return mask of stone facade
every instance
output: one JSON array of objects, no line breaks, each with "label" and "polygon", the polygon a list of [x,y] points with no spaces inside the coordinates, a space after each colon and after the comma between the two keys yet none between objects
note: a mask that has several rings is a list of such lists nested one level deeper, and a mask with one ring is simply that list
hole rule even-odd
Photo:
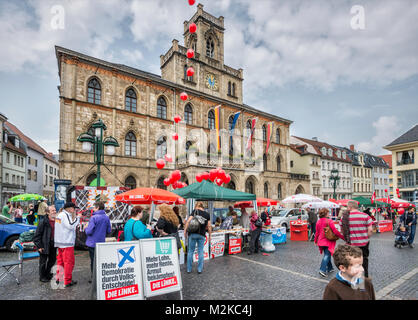
[{"label": "stone facade", "polygon": [[[245,191],[252,186],[257,196],[264,196],[265,184],[270,198],[283,198],[294,193],[298,189],[309,190],[309,182],[303,177],[291,176],[289,164],[290,155],[289,138],[289,128],[291,121],[261,111],[242,103],[242,90],[243,70],[229,67],[223,64],[223,17],[216,18],[203,11],[203,6],[199,5],[198,10],[191,20],[185,23],[185,45],[191,45],[194,40],[188,33],[188,25],[192,20],[198,27],[195,58],[188,61],[186,55],[186,47],[179,46],[176,39],[167,54],[161,56],[161,77],[147,72],[97,59],[60,47],[56,47],[60,81],[60,142],[59,146],[60,178],[69,179],[76,185],[87,185],[96,169],[92,152],[82,152],[82,144],[76,140],[80,134],[88,131],[94,121],[101,119],[108,128],[103,135],[115,137],[120,145],[114,156],[105,156],[105,163],[100,172],[107,185],[128,185],[128,180],[137,187],[161,187],[161,181],[175,169],[179,169],[184,173],[183,181],[194,182],[197,173],[220,167],[230,174],[236,190]],[[210,144],[216,145],[215,130],[209,129],[209,114],[217,105],[221,106],[220,119],[221,153],[211,149]],[[173,156],[173,163],[167,163],[164,169],[158,170],[155,164],[158,152],[157,141],[164,136],[167,153]],[[257,118],[251,158],[244,151],[247,140],[247,120]],[[241,112],[233,135],[234,157],[229,157],[229,139],[228,128],[230,117],[237,112]],[[272,141],[266,159],[266,168],[263,159],[266,146],[262,128],[269,123],[273,123]],[[90,79],[96,79],[100,85],[100,99],[92,102],[88,87]],[[134,90],[136,97],[136,110],[125,107],[128,89]],[[209,38],[215,43],[213,57],[207,57],[204,49]],[[184,78],[184,68],[186,64],[193,65],[195,72],[193,79]],[[165,117],[158,112],[158,103],[162,97],[167,107]],[[208,86],[207,73],[215,75],[217,86]],[[184,122],[187,103],[191,108],[191,118]],[[173,119],[174,115],[180,115],[183,121],[174,126]],[[179,97],[184,90],[188,95],[188,101],[182,101]],[[171,135],[178,131],[179,141],[174,141]],[[127,133],[133,133],[134,141],[127,140]],[[236,88],[231,95],[228,81]],[[186,143],[193,148],[186,149]],[[278,171],[277,160],[280,164]]]}]

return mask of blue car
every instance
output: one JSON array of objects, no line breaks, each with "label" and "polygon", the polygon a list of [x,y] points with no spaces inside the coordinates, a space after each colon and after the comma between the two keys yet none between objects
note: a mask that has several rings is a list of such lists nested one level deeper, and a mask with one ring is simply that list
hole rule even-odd
[{"label": "blue car", "polygon": [[11,250],[11,247],[15,241],[19,239],[20,234],[27,231],[36,229],[38,227],[31,225],[29,225],[18,223],[6,217],[0,215],[0,247],[6,247],[7,250]]}]

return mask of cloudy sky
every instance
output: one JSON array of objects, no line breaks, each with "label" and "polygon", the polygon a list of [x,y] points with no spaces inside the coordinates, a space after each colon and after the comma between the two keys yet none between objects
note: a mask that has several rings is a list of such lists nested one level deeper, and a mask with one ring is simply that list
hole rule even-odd
[{"label": "cloudy sky", "polygon": [[[293,121],[290,134],[308,138],[317,137],[321,141],[341,146],[355,145],[358,150],[379,154],[389,153],[383,147],[418,123],[418,0],[337,1],[307,0],[201,0],[205,11],[225,18],[225,65],[244,69],[244,103]],[[49,151],[58,153],[59,105],[57,86],[59,82],[54,46],[58,45],[112,62],[124,64],[159,75],[160,56],[170,48],[172,39],[177,39],[183,44],[183,23],[195,13],[197,5],[189,6],[187,0],[0,0],[0,111],[24,132]]]}]

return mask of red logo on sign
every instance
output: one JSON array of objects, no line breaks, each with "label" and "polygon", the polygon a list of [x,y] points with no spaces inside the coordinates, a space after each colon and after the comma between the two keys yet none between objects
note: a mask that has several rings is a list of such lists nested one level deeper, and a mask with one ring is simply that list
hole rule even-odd
[{"label": "red logo on sign", "polygon": [[105,299],[107,300],[111,300],[133,295],[138,294],[138,284],[130,286],[121,288],[120,288],[108,290],[105,291]]},{"label": "red logo on sign", "polygon": [[176,275],[175,276],[170,278],[154,281],[150,283],[151,289],[151,291],[154,291],[163,289],[169,287],[174,286],[178,284]]}]

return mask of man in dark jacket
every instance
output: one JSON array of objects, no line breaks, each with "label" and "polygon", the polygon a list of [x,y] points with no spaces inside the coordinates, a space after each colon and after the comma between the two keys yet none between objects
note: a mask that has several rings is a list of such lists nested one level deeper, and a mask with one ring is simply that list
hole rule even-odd
[{"label": "man in dark jacket", "polygon": [[412,248],[414,247],[413,243],[415,235],[416,229],[417,219],[417,215],[415,211],[415,207],[409,206],[408,211],[403,214],[400,218],[400,222],[402,223],[410,229],[410,234],[408,240],[409,247]]},{"label": "man in dark jacket", "polygon": [[50,271],[56,262],[57,250],[54,245],[54,235],[55,223],[56,211],[55,206],[50,206],[45,209],[45,218],[40,221],[37,227],[33,241],[38,250],[40,254],[39,263],[39,274],[41,282],[48,282],[52,279],[53,275]]},{"label": "man in dark jacket", "polygon": [[100,201],[95,203],[95,211],[90,219],[87,227],[85,230],[87,237],[86,241],[86,245],[89,251],[91,262],[91,272],[93,272],[93,268],[95,252],[96,243],[105,242],[106,234],[111,233],[111,225],[110,220],[105,211],[105,207],[103,202]]},{"label": "man in dark jacket", "polygon": [[308,222],[310,226],[311,233],[310,236],[310,240],[313,241],[314,239],[316,228],[316,224],[318,220],[318,217],[314,210],[310,209],[308,211]]}]

